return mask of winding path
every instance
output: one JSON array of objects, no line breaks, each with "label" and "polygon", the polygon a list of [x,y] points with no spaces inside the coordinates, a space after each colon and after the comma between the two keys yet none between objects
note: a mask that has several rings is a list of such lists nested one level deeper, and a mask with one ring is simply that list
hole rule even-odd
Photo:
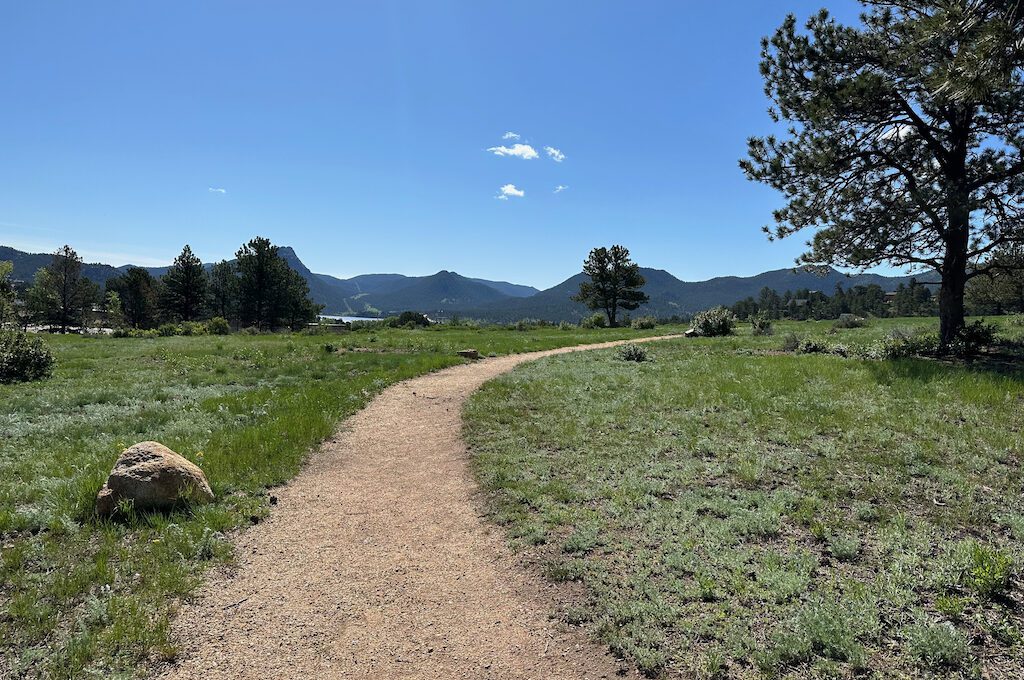
[{"label": "winding path", "polygon": [[552,586],[521,568],[498,533],[481,516],[478,488],[471,475],[467,450],[460,437],[462,404],[482,384],[522,363],[553,354],[619,345],[622,341],[487,359],[415,378],[390,387],[342,425],[292,482],[274,491],[280,501],[267,520],[236,536],[236,567],[212,573],[195,600],[183,606],[172,627],[180,657],[163,674],[170,678],[545,678],[599,678],[625,674],[627,669],[601,648],[549,618],[555,592]]}]

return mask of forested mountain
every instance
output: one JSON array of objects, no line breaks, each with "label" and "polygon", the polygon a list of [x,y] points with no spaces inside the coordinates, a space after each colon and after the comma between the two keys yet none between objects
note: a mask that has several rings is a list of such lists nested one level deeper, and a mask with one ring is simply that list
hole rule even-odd
[{"label": "forested mountain", "polygon": [[[324,306],[324,313],[378,316],[413,310],[435,317],[458,315],[490,321],[502,322],[528,318],[575,321],[591,313],[584,306],[571,300],[584,276],[581,272],[547,290],[539,291],[531,287],[504,282],[464,277],[454,272],[442,271],[429,276],[411,277],[393,273],[361,275],[346,279],[311,272],[291,247],[280,247],[280,256],[309,283],[311,299]],[[888,277],[875,274],[848,275],[833,269],[827,269],[824,275],[790,269],[780,269],[749,277],[725,276],[699,282],[685,282],[663,270],[641,268],[650,302],[633,312],[633,316],[648,314],[664,317],[689,314],[718,305],[729,305],[748,297],[757,297],[762,288],[768,287],[780,292],[806,289],[831,294],[839,284],[846,290],[858,285],[877,284],[886,291],[894,291],[900,283],[907,283],[911,277]],[[38,269],[50,263],[51,254],[31,254],[0,246],[0,259],[13,261],[15,279],[30,280]],[[115,267],[104,264],[85,264],[83,275],[99,284],[126,271],[130,266]],[[163,275],[167,267],[145,268],[155,276]],[[917,277],[922,282],[935,281],[934,275],[923,274]]]}]

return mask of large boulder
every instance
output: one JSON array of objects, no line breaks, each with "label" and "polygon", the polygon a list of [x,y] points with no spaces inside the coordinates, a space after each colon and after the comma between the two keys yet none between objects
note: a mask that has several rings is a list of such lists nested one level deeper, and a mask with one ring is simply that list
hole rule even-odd
[{"label": "large boulder", "polygon": [[115,513],[121,500],[127,500],[132,502],[136,510],[167,510],[183,502],[205,503],[213,501],[214,497],[208,481],[201,469],[183,457],[158,442],[146,441],[131,446],[119,456],[106,482],[99,492],[97,498],[97,510],[99,514],[109,516]]}]

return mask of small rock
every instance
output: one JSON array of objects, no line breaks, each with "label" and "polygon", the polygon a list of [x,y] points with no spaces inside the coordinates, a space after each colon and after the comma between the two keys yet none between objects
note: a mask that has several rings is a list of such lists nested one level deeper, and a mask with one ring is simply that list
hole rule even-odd
[{"label": "small rock", "polygon": [[459,356],[470,359],[480,359],[481,357],[480,352],[475,349],[465,349],[457,352]]},{"label": "small rock", "polygon": [[691,328],[686,331],[685,330],[684,336],[688,338],[697,337],[698,333],[695,328]]},{"label": "small rock", "polygon": [[200,468],[183,457],[158,442],[148,441],[136,444],[125,450],[118,458],[106,482],[97,495],[97,511],[100,515],[109,516],[115,513],[121,500],[131,501],[136,510],[167,510],[182,502],[204,503],[213,501],[214,497],[207,478]]}]

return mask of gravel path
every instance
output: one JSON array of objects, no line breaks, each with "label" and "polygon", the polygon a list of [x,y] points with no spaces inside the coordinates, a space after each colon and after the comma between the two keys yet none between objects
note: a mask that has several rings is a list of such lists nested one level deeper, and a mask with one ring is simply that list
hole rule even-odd
[{"label": "gravel path", "polygon": [[164,675],[171,678],[327,678],[350,677],[403,678],[598,678],[626,674],[623,664],[577,633],[549,619],[556,588],[521,568],[499,534],[486,524],[460,432],[462,403],[482,384],[524,362],[557,353],[614,346],[614,342],[488,359],[443,370],[394,385],[345,422],[333,439],[327,441],[292,482],[274,491],[279,501],[268,519],[236,536],[236,567],[211,573],[199,596],[180,610],[172,631],[181,654]]}]

